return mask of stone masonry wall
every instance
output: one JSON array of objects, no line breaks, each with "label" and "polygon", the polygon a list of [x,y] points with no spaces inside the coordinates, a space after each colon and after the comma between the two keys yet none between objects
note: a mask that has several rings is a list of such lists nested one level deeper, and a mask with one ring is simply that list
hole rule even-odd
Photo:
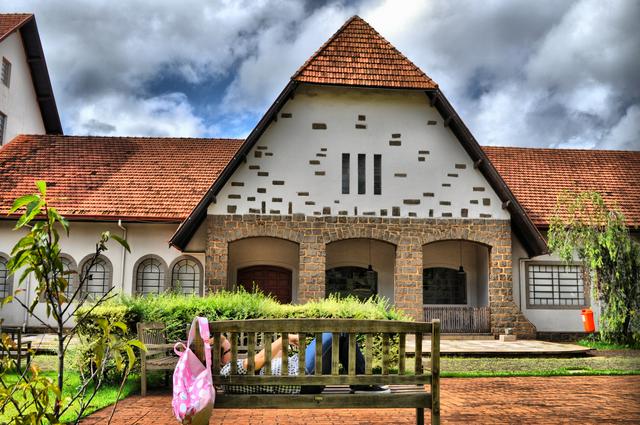
[{"label": "stone masonry wall", "polygon": [[208,240],[206,258],[206,280],[208,292],[227,288],[228,243],[238,240],[253,237],[271,237],[285,239],[299,244],[299,255],[298,298],[299,302],[323,298],[325,294],[325,276],[326,244],[340,240],[358,238],[371,238],[396,245],[396,257],[394,273],[394,294],[396,307],[417,320],[424,320],[422,300],[422,245],[442,240],[466,240],[483,244],[490,248],[489,300],[491,310],[491,327],[494,334],[503,333],[505,328],[512,328],[514,333],[522,337],[535,337],[535,328],[523,315],[513,301],[511,243],[510,220],[457,219],[434,219],[326,216],[321,217],[296,214],[287,216],[273,215],[208,215]]}]

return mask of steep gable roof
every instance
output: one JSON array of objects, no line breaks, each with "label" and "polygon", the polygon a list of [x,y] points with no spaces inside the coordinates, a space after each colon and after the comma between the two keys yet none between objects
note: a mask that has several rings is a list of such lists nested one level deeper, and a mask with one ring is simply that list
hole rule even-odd
[{"label": "steep gable roof", "polygon": [[242,140],[232,139],[197,139],[73,136],[21,135],[0,149],[0,216],[6,216],[14,199],[20,196],[35,192],[35,180],[45,180],[49,186],[48,193],[53,205],[64,215],[70,218],[81,218],[111,221],[119,219],[179,222],[187,216],[217,178],[242,144]]},{"label": "steep gable roof", "polygon": [[7,37],[12,33],[17,30],[28,20],[34,16],[32,14],[22,13],[15,13],[13,14],[0,14],[0,41],[4,40]]},{"label": "steep gable roof", "polygon": [[591,190],[599,192],[610,207],[618,206],[623,213],[630,227],[640,228],[640,151],[619,151],[501,147],[484,146],[484,150],[497,170],[506,182],[529,216],[536,225],[543,228],[547,227],[551,218],[554,214],[558,195],[564,190],[584,191]]},{"label": "steep gable roof", "polygon": [[392,88],[419,89],[436,89],[437,84],[378,33],[366,22],[356,15],[350,19],[292,76],[292,80],[300,82],[324,84]]},{"label": "steep gable roof", "polygon": [[62,134],[63,131],[56,104],[43,50],[38,31],[35,18],[33,14],[0,14],[0,42],[16,31],[20,32],[32,80],[44,125],[47,134]]}]

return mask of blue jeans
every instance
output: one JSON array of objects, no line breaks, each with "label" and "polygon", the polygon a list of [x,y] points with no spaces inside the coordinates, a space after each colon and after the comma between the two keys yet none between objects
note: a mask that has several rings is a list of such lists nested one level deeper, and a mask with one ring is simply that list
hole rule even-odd
[{"label": "blue jeans", "polygon": [[[322,333],[322,374],[330,374],[332,361],[332,333]],[[313,339],[306,349],[305,354],[305,371],[307,375],[311,375],[315,374],[315,367],[316,339]],[[345,370],[348,370],[349,356],[349,344],[347,334],[340,334],[339,339],[339,361]],[[358,345],[356,345],[356,374],[364,374],[365,370],[365,359]],[[302,393],[317,393],[322,392],[323,386],[302,386]]]}]

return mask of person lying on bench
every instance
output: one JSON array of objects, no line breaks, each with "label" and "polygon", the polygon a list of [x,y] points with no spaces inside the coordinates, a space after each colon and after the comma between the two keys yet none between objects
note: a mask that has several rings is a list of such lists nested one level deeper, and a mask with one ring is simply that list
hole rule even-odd
[{"label": "person lying on bench", "polygon": [[[224,385],[223,389],[226,393],[249,394],[263,393],[280,394],[295,394],[302,393],[310,394],[323,392],[324,386],[274,385],[265,386],[255,385]],[[332,333],[322,333],[322,374],[331,374],[332,341]],[[221,353],[221,365],[220,376],[227,376],[231,375],[231,345],[226,338],[222,336]],[[271,364],[272,375],[281,375],[282,359],[282,338],[278,338],[271,346],[272,359]],[[305,350],[305,374],[312,376],[315,372],[315,359],[316,341],[314,338]],[[348,370],[348,353],[349,347],[347,334],[340,334],[339,345],[339,361],[344,370]],[[351,391],[355,393],[360,392],[375,392],[382,393],[389,392],[389,386],[367,385],[351,385]],[[260,375],[264,375],[264,367],[266,360],[265,350],[263,348],[254,358],[255,369]],[[365,374],[365,360],[359,346],[356,344],[356,374]],[[298,368],[299,362],[298,355],[294,354],[288,358],[288,369],[289,375],[298,375]],[[237,374],[242,375],[247,373],[248,359],[237,359]],[[289,345],[299,346],[299,336],[295,334],[289,334]]]}]

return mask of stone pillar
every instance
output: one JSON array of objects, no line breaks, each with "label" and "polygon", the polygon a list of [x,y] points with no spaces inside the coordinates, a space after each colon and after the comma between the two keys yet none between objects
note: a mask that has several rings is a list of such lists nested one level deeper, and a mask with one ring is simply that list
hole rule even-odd
[{"label": "stone pillar", "polygon": [[320,235],[308,234],[304,236],[299,248],[299,267],[298,290],[298,303],[304,303],[311,300],[322,299],[325,297],[325,282],[326,246]]},{"label": "stone pillar", "polygon": [[394,290],[395,306],[400,310],[417,321],[424,321],[424,314],[422,306],[423,289],[422,282],[422,269],[423,265],[422,254],[422,247],[417,240],[410,240],[407,238],[402,238],[396,248],[396,257],[394,271]]},{"label": "stone pillar", "polygon": [[227,288],[228,249],[228,242],[219,234],[220,230],[215,217],[209,215],[208,228],[208,240],[206,252],[206,293],[216,292],[221,290]]},{"label": "stone pillar", "polygon": [[509,223],[498,224],[499,229],[495,237],[496,244],[492,247],[490,257],[489,296],[489,302],[491,310],[491,332],[495,335],[504,333],[505,328],[511,328],[516,335],[522,338],[536,338],[536,328],[522,313],[514,301],[513,296],[512,257],[512,242]]}]

